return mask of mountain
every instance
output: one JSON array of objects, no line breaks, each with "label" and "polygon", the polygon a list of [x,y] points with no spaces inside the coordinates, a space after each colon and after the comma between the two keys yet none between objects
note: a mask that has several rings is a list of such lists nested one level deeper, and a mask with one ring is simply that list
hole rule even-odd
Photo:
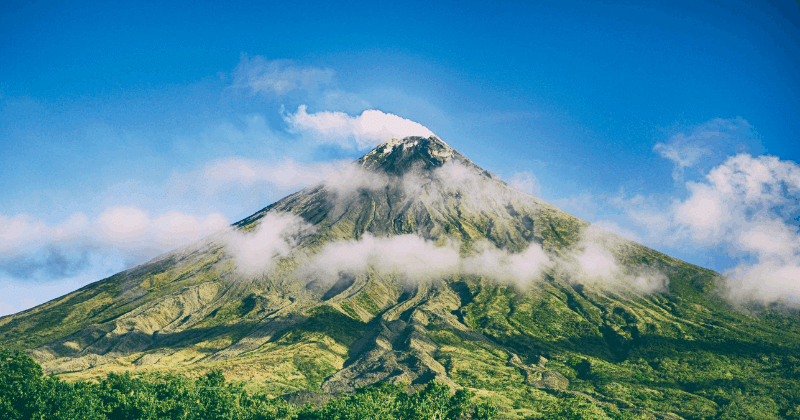
[{"label": "mountain", "polygon": [[227,378],[298,398],[320,398],[382,381],[403,382],[417,388],[435,379],[453,386],[475,389],[479,398],[496,402],[509,418],[535,418],[555,407],[588,406],[641,418],[800,418],[800,316],[789,307],[734,307],[723,298],[724,280],[719,274],[670,257],[597,228],[502,182],[436,137],[394,139],[377,147],[321,184],[292,194],[213,236],[23,312],[0,318],[0,347],[26,350],[45,370],[69,379],[91,379],[111,372],[165,370],[195,376],[219,367]]}]

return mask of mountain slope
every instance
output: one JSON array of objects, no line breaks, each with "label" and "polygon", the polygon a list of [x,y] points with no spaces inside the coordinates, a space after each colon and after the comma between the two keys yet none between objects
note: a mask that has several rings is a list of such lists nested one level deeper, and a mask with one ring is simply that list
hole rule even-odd
[{"label": "mountain slope", "polygon": [[688,418],[722,418],[735,407],[760,407],[750,418],[785,418],[797,412],[800,334],[797,314],[763,307],[756,316],[732,307],[719,297],[720,276],[602,231],[496,179],[437,138],[410,138],[384,143],[323,184],[297,192],[235,224],[232,229],[29,310],[0,319],[0,346],[26,349],[46,370],[72,378],[86,378],[117,371],[172,370],[195,374],[220,366],[228,377],[267,387],[277,394],[306,389],[335,394],[386,379],[419,386],[433,379],[480,390],[482,397],[497,400],[512,416],[531,417],[560,401],[586,401],[599,406],[666,418],[675,414]]}]

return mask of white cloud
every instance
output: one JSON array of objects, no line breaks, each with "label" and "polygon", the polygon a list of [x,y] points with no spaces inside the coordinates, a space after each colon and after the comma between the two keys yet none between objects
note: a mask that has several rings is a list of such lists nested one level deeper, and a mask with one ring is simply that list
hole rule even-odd
[{"label": "white cloud", "polygon": [[242,274],[251,276],[270,271],[277,259],[287,257],[292,250],[306,237],[315,232],[315,227],[309,224],[294,214],[282,212],[269,212],[260,220],[258,225],[253,232],[245,232],[237,230],[232,230],[223,235],[222,239],[229,254],[234,257],[237,262],[237,267]]},{"label": "white cloud", "polygon": [[[243,54],[239,63],[232,73],[231,89],[260,95],[265,98],[281,104],[292,105],[303,103],[309,104],[319,109],[353,112],[359,112],[372,106],[362,95],[344,90],[338,87],[335,73],[332,69],[299,64],[291,60],[269,60],[261,56],[249,57]],[[373,92],[372,97],[380,97],[382,102],[386,102],[388,95],[376,95]]]},{"label": "white cloud", "polygon": [[724,288],[727,295],[734,301],[756,300],[765,302],[787,299],[800,300],[800,239],[794,218],[800,208],[800,166],[794,162],[781,160],[773,156],[752,156],[748,154],[739,154],[730,157],[721,164],[711,169],[702,180],[686,182],[687,198],[669,200],[662,198],[637,196],[630,199],[618,198],[616,204],[625,210],[631,219],[649,231],[649,239],[669,246],[700,247],[719,249],[729,257],[741,262],[724,272],[729,278]]},{"label": "white cloud", "polygon": [[0,256],[16,256],[22,253],[29,252],[35,249],[44,247],[55,242],[67,242],[84,237],[89,225],[88,217],[82,213],[76,213],[63,223],[53,226],[48,226],[43,220],[38,220],[27,214],[20,214],[12,217],[0,215]]},{"label": "white cloud", "polygon": [[599,244],[589,241],[582,244],[583,249],[579,252],[576,252],[574,256],[577,262],[581,277],[589,280],[592,282],[605,280],[607,282],[614,278],[620,270],[613,255]]},{"label": "white cloud", "polygon": [[[297,275],[301,279],[318,278],[334,281],[343,273],[353,274],[366,271],[370,267],[384,273],[396,273],[412,281],[421,281],[458,273],[478,275],[523,285],[541,276],[541,270],[556,263],[538,244],[531,244],[523,253],[510,253],[487,242],[476,244],[471,255],[459,256],[459,244],[451,243],[440,245],[412,234],[383,238],[375,237],[368,233],[358,240],[337,241],[326,245],[311,255],[298,255],[300,270]],[[338,193],[332,198],[334,207],[347,200],[350,194],[362,188],[379,189],[394,181],[404,186],[407,196],[417,196],[419,185],[426,185],[429,198],[433,204],[456,195],[463,203],[480,211],[493,212],[512,199],[519,199],[523,195],[501,187],[500,183],[479,174],[474,168],[452,160],[429,174],[422,174],[411,171],[398,180],[364,171],[354,165],[346,164],[331,172],[324,181],[327,187]],[[271,212],[254,233],[236,234],[229,239],[228,246],[246,275],[257,275],[273,268],[276,260],[290,255],[292,249],[303,238],[313,233],[313,227],[293,215]],[[605,248],[593,242],[586,242],[573,256],[572,266],[578,269],[571,271],[578,282],[588,282],[616,288],[623,287],[643,294],[666,290],[667,279],[663,274],[641,268],[624,272]],[[256,169],[251,162],[227,161],[221,167],[220,176],[244,180],[263,179],[270,171],[264,168]],[[613,230],[622,231],[617,224],[605,224]],[[462,191],[467,194],[452,194],[451,189]],[[438,191],[441,185],[449,191]],[[427,181],[419,177],[430,177]]]},{"label": "white cloud", "polygon": [[116,206],[107,208],[93,222],[85,214],[77,213],[61,224],[51,226],[42,221],[23,214],[12,217],[0,216],[0,270],[18,277],[34,276],[37,270],[48,270],[52,275],[64,276],[74,274],[75,270],[85,266],[86,255],[80,255],[88,250],[94,253],[108,253],[111,248],[128,254],[138,262],[142,260],[193,242],[227,227],[229,222],[221,213],[215,213],[199,216],[176,211],[168,211],[152,217],[147,211],[135,206]]},{"label": "white cloud", "polygon": [[[317,249],[306,249],[294,254],[298,268],[294,275],[301,281],[321,280],[333,283],[343,275],[355,275],[372,269],[383,275],[394,275],[411,282],[429,281],[454,275],[476,275],[525,287],[529,282],[541,279],[542,271],[548,268],[556,268],[562,271],[572,283],[587,284],[618,291],[626,290],[641,294],[665,292],[670,281],[661,271],[648,267],[622,267],[607,247],[615,240],[599,230],[590,228],[586,238],[576,247],[560,257],[549,256],[538,244],[533,243],[523,252],[513,253],[500,249],[486,241],[475,244],[469,255],[460,255],[458,242],[440,244],[413,234],[379,237],[366,233],[359,239],[333,241]],[[226,238],[229,253],[234,256],[243,274],[251,276],[265,274],[275,268],[276,261],[291,255],[295,247],[305,238],[315,233],[315,228],[293,214],[270,212],[254,233],[233,233]]]},{"label": "white cloud", "polygon": [[776,157],[766,156],[754,157],[747,154],[741,154],[729,158],[726,162],[710,171],[704,182],[687,182],[689,194],[687,199],[675,203],[672,209],[676,225],[692,238],[703,243],[716,244],[722,242],[734,243],[739,249],[747,250],[753,245],[743,240],[742,233],[757,227],[762,228],[769,224],[769,229],[775,232],[774,222],[779,221],[782,229],[792,229],[782,221],[789,214],[800,207],[797,200],[800,195],[800,166],[793,162],[780,160]]},{"label": "white cloud", "polygon": [[345,148],[356,148],[360,150],[376,146],[382,142],[395,138],[402,138],[410,136],[430,137],[434,134],[421,124],[392,114],[373,109],[364,111],[358,116],[354,117],[342,112],[335,112],[325,111],[309,114],[305,105],[301,105],[295,114],[288,114],[283,117],[293,130],[309,133],[319,142],[337,144]]},{"label": "white cloud", "polygon": [[457,273],[482,276],[498,280],[524,285],[539,276],[541,272],[551,261],[538,244],[533,244],[523,253],[512,253],[499,249],[487,242],[477,244],[475,252],[465,257],[459,256],[458,243],[437,244],[414,234],[409,234],[387,237],[376,237],[366,232],[359,240],[338,241],[327,244],[317,253],[308,257],[308,262],[303,264],[297,274],[302,278],[319,278],[331,281],[337,279],[342,273],[353,274],[364,272],[370,267],[383,274],[394,274],[413,282],[425,281],[448,277]]},{"label": "white cloud", "polygon": [[778,259],[763,258],[756,264],[741,264],[727,271],[728,280],[724,287],[724,291],[728,297],[737,302],[757,301],[766,302],[772,302],[790,299],[796,302],[800,299],[799,286],[800,280],[800,264],[795,260],[786,261]]},{"label": "white cloud", "polygon": [[538,278],[543,270],[553,263],[551,259],[537,243],[531,243],[523,253],[512,253],[499,249],[487,242],[476,244],[477,253],[463,260],[461,266],[464,273],[473,274],[504,281],[513,282],[523,286]]},{"label": "white cloud", "polygon": [[134,206],[120,206],[107,209],[97,218],[96,225],[100,234],[114,242],[124,244],[130,242],[139,240],[148,233],[151,223],[149,215],[146,211]]},{"label": "white cloud", "polygon": [[668,291],[669,279],[664,273],[654,268],[645,265],[634,267],[621,266],[611,250],[618,245],[618,239],[609,236],[595,225],[592,225],[584,231],[581,242],[565,253],[558,261],[560,268],[566,271],[569,281],[579,284],[600,286],[612,290],[631,290],[640,294],[662,293]]},{"label": "white cloud", "polygon": [[407,196],[412,197],[417,196],[422,188],[426,189],[431,205],[446,208],[449,200],[457,200],[471,210],[489,214],[513,202],[531,200],[531,197],[513,188],[508,188],[497,179],[486,177],[482,170],[475,166],[467,165],[456,159],[451,159],[430,173],[421,174],[414,171],[407,172],[403,178],[404,188]]},{"label": "white cloud", "polygon": [[453,247],[437,247],[433,242],[412,234],[378,238],[366,232],[360,240],[337,241],[326,245],[320,252],[310,257],[310,261],[301,268],[299,275],[324,278],[329,280],[336,279],[342,273],[354,274],[366,271],[369,266],[385,274],[398,273],[413,281],[420,281],[457,272],[459,261],[458,251]]}]

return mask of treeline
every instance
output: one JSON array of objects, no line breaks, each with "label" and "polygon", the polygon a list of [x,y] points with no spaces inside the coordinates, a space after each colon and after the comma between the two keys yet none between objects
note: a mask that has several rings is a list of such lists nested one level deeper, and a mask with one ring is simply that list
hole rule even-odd
[{"label": "treeline", "polygon": [[40,365],[24,353],[1,350],[0,355],[0,419],[11,420],[45,419],[130,420],[178,419],[183,420],[262,420],[283,419],[306,420],[421,419],[444,420],[469,419],[494,419],[497,415],[497,408],[487,403],[472,404],[473,392],[461,388],[452,395],[448,386],[434,381],[415,393],[408,394],[403,385],[380,383],[331,400],[319,409],[309,404],[299,407],[279,398],[273,398],[263,393],[247,391],[242,383],[227,383],[220,370],[212,371],[195,380],[176,374],[158,373],[135,377],[128,374],[111,374],[98,382],[66,382],[53,375],[45,376]]}]

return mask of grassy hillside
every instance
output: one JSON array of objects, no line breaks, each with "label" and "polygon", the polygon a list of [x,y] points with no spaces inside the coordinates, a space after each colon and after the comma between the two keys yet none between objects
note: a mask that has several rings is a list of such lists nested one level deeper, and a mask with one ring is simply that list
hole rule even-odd
[{"label": "grassy hillside", "polygon": [[[198,377],[217,369],[229,380],[246,382],[246,389],[275,396],[307,390],[335,396],[381,381],[406,384],[411,390],[420,390],[432,381],[475,392],[477,401],[491,401],[508,418],[744,418],[763,419],[800,418],[800,316],[785,307],[733,307],[718,294],[723,281],[717,273],[689,264],[602,231],[535,198],[514,190],[436,139],[412,138],[383,144],[357,162],[359,170],[333,182],[295,193],[232,226],[236,236],[253,239],[272,214],[292,214],[311,228],[297,238],[290,253],[272,258],[269,271],[246,272],[222,233],[29,310],[0,319],[0,347],[25,350],[46,370],[69,380],[99,380],[110,374],[158,372]],[[464,260],[489,247],[508,260],[539,246],[551,263],[526,281],[512,281],[488,270],[447,272],[437,277],[411,280],[400,270],[384,270],[376,260],[357,272],[340,272],[332,279],[298,277],[318,253],[335,243],[357,244],[366,237],[390,238],[410,234],[443,248],[451,247]],[[580,265],[581,252],[596,246],[619,268],[602,276]],[[634,282],[643,276],[650,281],[644,290]]]}]

